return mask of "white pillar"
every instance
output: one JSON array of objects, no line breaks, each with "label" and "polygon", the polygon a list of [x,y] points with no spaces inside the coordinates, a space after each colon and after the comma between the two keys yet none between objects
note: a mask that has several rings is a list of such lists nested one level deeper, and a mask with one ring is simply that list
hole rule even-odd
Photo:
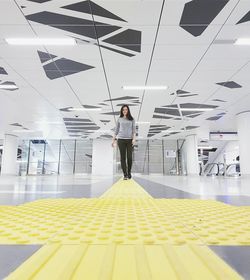
[{"label": "white pillar", "polygon": [[18,141],[18,137],[14,135],[8,134],[6,134],[5,137],[3,147],[2,161],[1,168],[1,174],[12,175],[17,175],[17,157]]},{"label": "white pillar", "polygon": [[186,137],[185,145],[186,163],[187,175],[199,175],[199,168],[198,157],[198,153],[197,136],[195,135],[189,135],[187,136]]},{"label": "white pillar", "polygon": [[239,145],[240,165],[240,170],[242,175],[250,175],[250,147],[249,143],[250,135],[250,111],[244,111],[246,112],[242,112],[237,115],[237,125],[238,135]]},{"label": "white pillar", "polygon": [[113,175],[114,173],[114,151],[112,146],[111,145],[111,140],[101,139],[93,139],[92,163],[92,174],[95,175]]}]

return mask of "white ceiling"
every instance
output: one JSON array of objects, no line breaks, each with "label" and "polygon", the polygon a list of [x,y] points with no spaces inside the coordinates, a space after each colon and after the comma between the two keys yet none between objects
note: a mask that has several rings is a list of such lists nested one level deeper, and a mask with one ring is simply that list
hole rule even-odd
[{"label": "white ceiling", "polygon": [[[111,130],[115,125],[116,116],[102,114],[119,111],[121,102],[131,104],[131,100],[103,101],[127,96],[136,97],[141,101],[131,108],[132,115],[138,122],[148,122],[152,125],[165,125],[172,130],[180,130],[186,127],[197,127],[197,131],[207,129],[211,131],[236,131],[235,115],[241,111],[250,109],[250,46],[236,46],[231,41],[241,37],[250,37],[250,21],[237,24],[250,10],[250,0],[210,0],[208,14],[213,12],[216,2],[227,2],[224,7],[214,18],[201,35],[194,36],[179,25],[182,17],[185,4],[192,1],[198,8],[200,0],[146,0],[92,1],[97,4],[125,21],[66,9],[61,7],[82,1],[80,0],[49,0],[45,1],[33,0],[0,0],[0,67],[4,68],[8,75],[0,74],[0,82],[11,81],[18,85],[18,90],[12,91],[0,89],[0,138],[6,133],[15,133],[21,137],[39,137],[51,139],[68,138],[75,138],[76,132],[68,132],[62,118],[73,118],[77,115],[83,119],[89,119],[96,130],[84,135],[93,138],[106,133],[112,134]],[[203,113],[196,117],[170,116],[166,114],[157,114],[170,117],[170,119],[153,118],[155,109],[176,104],[180,108],[183,103],[201,104],[218,106],[215,110]],[[73,36],[79,39],[76,46],[46,46],[9,46],[4,39],[11,37],[64,37]],[[62,58],[94,67],[91,69],[53,79],[47,78],[43,66]],[[102,23],[120,28],[96,39],[65,30],[65,28],[74,27],[81,31],[84,26],[68,24],[66,16],[73,18],[78,25],[78,19],[98,22],[96,29]],[[121,44],[119,46],[103,41],[129,29],[141,32],[141,51],[131,50],[135,38],[124,38],[125,46]],[[26,19],[26,17],[42,12],[48,12],[63,15],[65,21],[64,26],[50,26]],[[155,91],[123,91],[122,85],[146,85],[167,85],[169,90]],[[63,108],[79,107],[83,105],[100,106],[102,111],[69,112],[59,111]],[[147,137],[151,125],[139,123],[139,137]],[[57,56],[42,64],[38,55],[38,51]],[[215,83],[233,81],[243,87],[231,89]],[[17,123],[33,131],[26,133],[15,132],[19,128],[10,124]],[[194,96],[179,97],[175,94],[178,89],[189,92]],[[181,138],[190,131],[167,136],[168,138]],[[219,120],[206,120],[221,113],[226,113]],[[153,139],[168,135],[167,131],[154,134]],[[199,9],[192,8],[191,17],[196,18]],[[201,23],[193,22],[193,28],[206,25],[201,19]],[[127,52],[125,56],[115,51]],[[112,49],[100,48],[98,44]],[[101,120],[109,121],[106,125]],[[226,102],[213,101],[219,99]],[[103,102],[107,105],[98,105]],[[87,43],[80,40],[91,41]],[[222,44],[222,40],[228,40]]]}]

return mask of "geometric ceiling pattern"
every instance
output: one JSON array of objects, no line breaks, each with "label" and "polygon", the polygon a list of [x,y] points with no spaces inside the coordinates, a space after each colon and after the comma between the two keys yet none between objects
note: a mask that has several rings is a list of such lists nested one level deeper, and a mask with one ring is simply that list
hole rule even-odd
[{"label": "geometric ceiling pattern", "polygon": [[[177,90],[176,93],[177,96],[180,97],[186,97],[195,96],[199,94],[193,93],[191,93],[187,91],[181,90]],[[173,95],[175,95],[175,93],[170,94]]]},{"label": "geometric ceiling pattern", "polygon": [[44,69],[46,76],[51,80],[64,77],[70,75],[84,71],[94,68],[93,66],[88,65],[74,61],[64,58],[54,59],[58,57],[56,56],[45,52],[39,51],[38,50],[38,54]]},{"label": "geometric ceiling pattern", "polygon": [[187,2],[184,7],[184,8],[180,22],[180,27],[182,28],[194,36],[200,36],[207,28],[216,17],[222,10],[229,1],[230,0],[212,0],[208,1],[200,0],[193,0],[188,2]]},{"label": "geometric ceiling pattern", "polygon": [[[97,0],[90,1],[72,0],[2,0],[0,4],[0,137],[15,130],[29,130],[39,137],[50,139],[85,137],[96,138],[100,137],[109,139],[112,134],[122,105],[128,104],[138,127],[138,137],[143,138],[168,137],[172,139],[183,137],[191,130],[198,132],[203,126],[212,131],[236,131],[235,114],[250,109],[249,58],[249,47],[233,45],[236,39],[248,36],[250,21],[250,1],[224,0],[194,0],[142,1],[130,0],[109,1]],[[76,46],[11,46],[5,41],[7,37],[44,38],[75,38]],[[145,86],[167,86],[167,90],[125,90],[123,86]],[[9,124],[20,124],[19,128]],[[27,137],[28,133],[25,133],[19,137]],[[10,90],[16,90],[13,94]]]},{"label": "geometric ceiling pattern", "polygon": [[222,112],[223,113],[220,113],[214,116],[207,118],[206,120],[214,121],[218,120],[223,117],[226,113]]},{"label": "geometric ceiling pattern", "polygon": [[[6,76],[8,76],[8,74],[6,70],[2,67],[0,67],[0,79],[0,86],[2,90],[13,91],[18,89],[18,86],[14,83],[16,82],[10,81],[7,79],[6,80]],[[5,79],[3,80],[1,80],[1,79]],[[2,76],[3,74],[3,78]]]},{"label": "geometric ceiling pattern", "polygon": [[166,125],[150,125],[149,131],[147,137],[149,137],[154,136],[154,135],[159,133],[164,132],[169,129],[172,128]]},{"label": "geometric ceiling pattern", "polygon": [[226,82],[215,83],[222,86],[223,86],[227,88],[233,89],[236,88],[241,88],[242,86],[237,83],[233,81],[228,81]]},{"label": "geometric ceiling pattern", "polygon": [[237,24],[244,23],[250,21],[250,11],[248,11],[247,14],[244,15],[237,23]]},{"label": "geometric ceiling pattern", "polygon": [[69,136],[76,137],[80,137],[84,138],[88,136],[92,133],[100,128],[93,122],[89,119],[75,118],[64,118],[64,123],[69,134]]},{"label": "geometric ceiling pattern", "polygon": [[[127,51],[141,52],[141,31],[135,30],[129,28],[125,30],[120,26],[97,21],[94,20],[94,15],[97,16],[108,19],[112,19],[123,22],[127,22],[125,20],[92,1],[83,1],[60,7],[61,9],[61,13],[57,13],[46,11],[26,15],[27,20],[56,28],[70,32],[72,37],[81,35],[82,38],[77,37],[78,40],[82,40],[93,44],[93,42],[85,40],[87,38],[92,40],[94,39],[98,40],[98,44],[94,43],[94,45],[108,49],[126,56],[131,56],[135,55],[130,53]],[[65,14],[64,10],[74,11],[78,15],[81,13],[81,16],[69,16]],[[125,49],[126,51],[117,50],[114,46]],[[102,45],[101,42],[108,43],[109,46]],[[117,34],[112,35],[112,33],[118,31]],[[88,14],[92,17],[90,20]]]},{"label": "geometric ceiling pattern", "polygon": [[62,8],[71,10],[84,13],[91,14],[108,18],[126,22],[125,20],[107,10],[92,1],[86,0],[88,1],[85,1],[79,2],[64,6]]},{"label": "geometric ceiling pattern", "polygon": [[214,109],[218,107],[219,106],[213,105],[204,104],[190,103],[182,103],[178,104],[166,105],[159,107],[155,107],[153,118],[161,118],[161,117],[170,119],[172,118],[175,120],[182,120],[182,118],[180,117],[194,118],[200,115],[205,112],[206,112],[207,109]]}]

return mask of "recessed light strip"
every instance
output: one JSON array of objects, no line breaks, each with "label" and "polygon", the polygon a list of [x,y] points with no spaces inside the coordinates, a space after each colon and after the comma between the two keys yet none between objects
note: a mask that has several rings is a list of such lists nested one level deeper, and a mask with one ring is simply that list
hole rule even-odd
[{"label": "recessed light strip", "polygon": [[150,122],[144,121],[136,121],[136,124],[150,124]]},{"label": "recessed light strip", "polygon": [[78,107],[80,108],[76,107],[73,107],[68,109],[70,111],[100,111],[103,109],[99,108],[86,108]]},{"label": "recessed light strip", "polygon": [[240,38],[236,40],[234,44],[237,45],[250,45],[250,38]]},{"label": "recessed light strip", "polygon": [[76,42],[74,38],[5,38],[6,42],[10,45],[28,46],[45,45],[49,45],[68,46],[66,45],[71,46],[76,45]]},{"label": "recessed light strip", "polygon": [[0,89],[17,89],[18,87],[17,86],[12,84],[13,85],[7,84],[2,84],[1,86],[0,84]]},{"label": "recessed light strip", "polygon": [[202,111],[200,112],[207,111],[211,111],[215,109],[211,108],[180,108],[180,111]]},{"label": "recessed light strip", "polygon": [[25,130],[12,130],[12,132],[19,133],[25,133],[38,132],[35,130],[27,130],[23,129]]},{"label": "recessed light strip", "polygon": [[123,90],[165,90],[169,87],[165,86],[123,86],[123,88],[122,86]]}]

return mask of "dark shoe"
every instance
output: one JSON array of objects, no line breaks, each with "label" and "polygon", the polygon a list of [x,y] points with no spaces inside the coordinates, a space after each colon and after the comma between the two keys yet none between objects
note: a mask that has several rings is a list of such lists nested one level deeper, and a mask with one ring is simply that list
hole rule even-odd
[{"label": "dark shoe", "polygon": [[128,174],[128,179],[131,179],[132,177],[131,173]]},{"label": "dark shoe", "polygon": [[128,178],[128,176],[126,175],[124,175],[123,180],[127,180]]}]

